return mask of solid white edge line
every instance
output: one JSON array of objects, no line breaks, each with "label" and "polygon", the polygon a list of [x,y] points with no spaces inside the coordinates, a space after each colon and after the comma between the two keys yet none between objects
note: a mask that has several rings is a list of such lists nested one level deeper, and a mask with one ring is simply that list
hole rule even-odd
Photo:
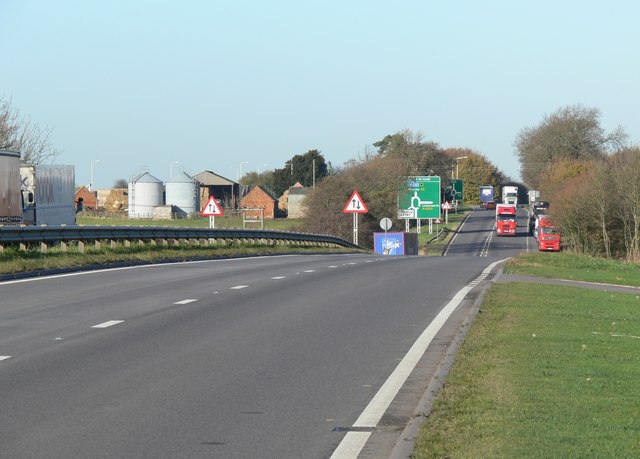
[{"label": "solid white edge line", "polygon": [[348,432],[330,457],[330,459],[356,459],[366,443],[371,433],[369,432]]},{"label": "solid white edge line", "polygon": [[[473,287],[467,284],[452,298],[418,338],[414,344],[365,409],[352,427],[376,427],[378,423],[402,386],[426,350],[433,338]],[[498,264],[505,260],[501,260],[493,263],[483,270],[481,274],[487,274]]]},{"label": "solid white edge line", "polygon": [[11,358],[11,356],[6,356],[0,355],[0,361],[5,360]]},{"label": "solid white edge line", "polygon": [[111,320],[106,322],[92,326],[91,328],[107,328],[120,323],[125,322],[122,320]]},{"label": "solid white edge line", "polygon": [[187,299],[179,301],[178,301],[172,304],[178,305],[182,305],[198,301],[198,299]]}]

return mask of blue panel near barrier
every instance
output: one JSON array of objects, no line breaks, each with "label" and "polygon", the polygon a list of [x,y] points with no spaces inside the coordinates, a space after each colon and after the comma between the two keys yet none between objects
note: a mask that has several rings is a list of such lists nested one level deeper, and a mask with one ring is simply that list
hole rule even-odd
[{"label": "blue panel near barrier", "polygon": [[404,255],[405,250],[404,233],[400,232],[388,232],[386,233],[374,233],[374,247],[376,253],[384,255]]}]

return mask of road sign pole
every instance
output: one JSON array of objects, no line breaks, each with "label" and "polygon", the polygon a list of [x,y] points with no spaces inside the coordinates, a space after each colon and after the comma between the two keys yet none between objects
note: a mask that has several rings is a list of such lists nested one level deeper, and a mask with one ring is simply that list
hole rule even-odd
[{"label": "road sign pole", "polygon": [[416,230],[419,235],[421,232],[421,219],[418,218],[417,221],[416,226]]},{"label": "road sign pole", "polygon": [[353,213],[353,243],[358,246],[358,213]]},{"label": "road sign pole", "polygon": [[209,228],[211,229],[215,228],[215,218],[214,216],[210,216],[209,219]]}]

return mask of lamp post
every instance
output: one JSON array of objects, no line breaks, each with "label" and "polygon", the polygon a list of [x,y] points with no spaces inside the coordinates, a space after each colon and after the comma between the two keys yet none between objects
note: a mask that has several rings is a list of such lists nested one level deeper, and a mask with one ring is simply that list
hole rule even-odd
[{"label": "lamp post", "polygon": [[170,164],[170,175],[169,179],[171,180],[173,177],[173,164],[179,164],[179,161],[175,160],[177,161],[171,161]]},{"label": "lamp post", "polygon": [[91,160],[90,163],[90,178],[89,191],[92,191],[94,176],[94,163],[96,163],[100,162],[99,158],[98,160]]},{"label": "lamp post", "polygon": [[245,162],[240,162],[238,172],[238,176],[237,178],[238,184],[242,176],[243,170],[242,172],[243,165],[248,164],[249,164],[248,162],[244,161]]},{"label": "lamp post", "polygon": [[463,159],[467,159],[469,157],[467,156],[464,156],[460,157],[454,158],[456,161],[456,179],[460,178],[459,177],[459,161]]}]

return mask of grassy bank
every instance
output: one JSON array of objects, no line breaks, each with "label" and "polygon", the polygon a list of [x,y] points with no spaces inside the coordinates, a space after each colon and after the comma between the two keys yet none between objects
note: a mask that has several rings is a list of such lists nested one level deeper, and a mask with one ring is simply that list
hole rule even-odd
[{"label": "grassy bank", "polygon": [[[637,383],[640,373],[640,295],[615,293],[562,286],[515,283],[493,285],[456,357],[454,365],[424,426],[415,450],[415,458],[556,457],[638,457],[640,453],[640,387]],[[599,282],[610,280],[612,274],[603,269],[608,268],[631,279],[636,279],[639,267],[572,256],[568,254],[537,254],[517,258],[508,267],[508,271],[553,277],[556,271],[583,280],[594,278]]]}]

